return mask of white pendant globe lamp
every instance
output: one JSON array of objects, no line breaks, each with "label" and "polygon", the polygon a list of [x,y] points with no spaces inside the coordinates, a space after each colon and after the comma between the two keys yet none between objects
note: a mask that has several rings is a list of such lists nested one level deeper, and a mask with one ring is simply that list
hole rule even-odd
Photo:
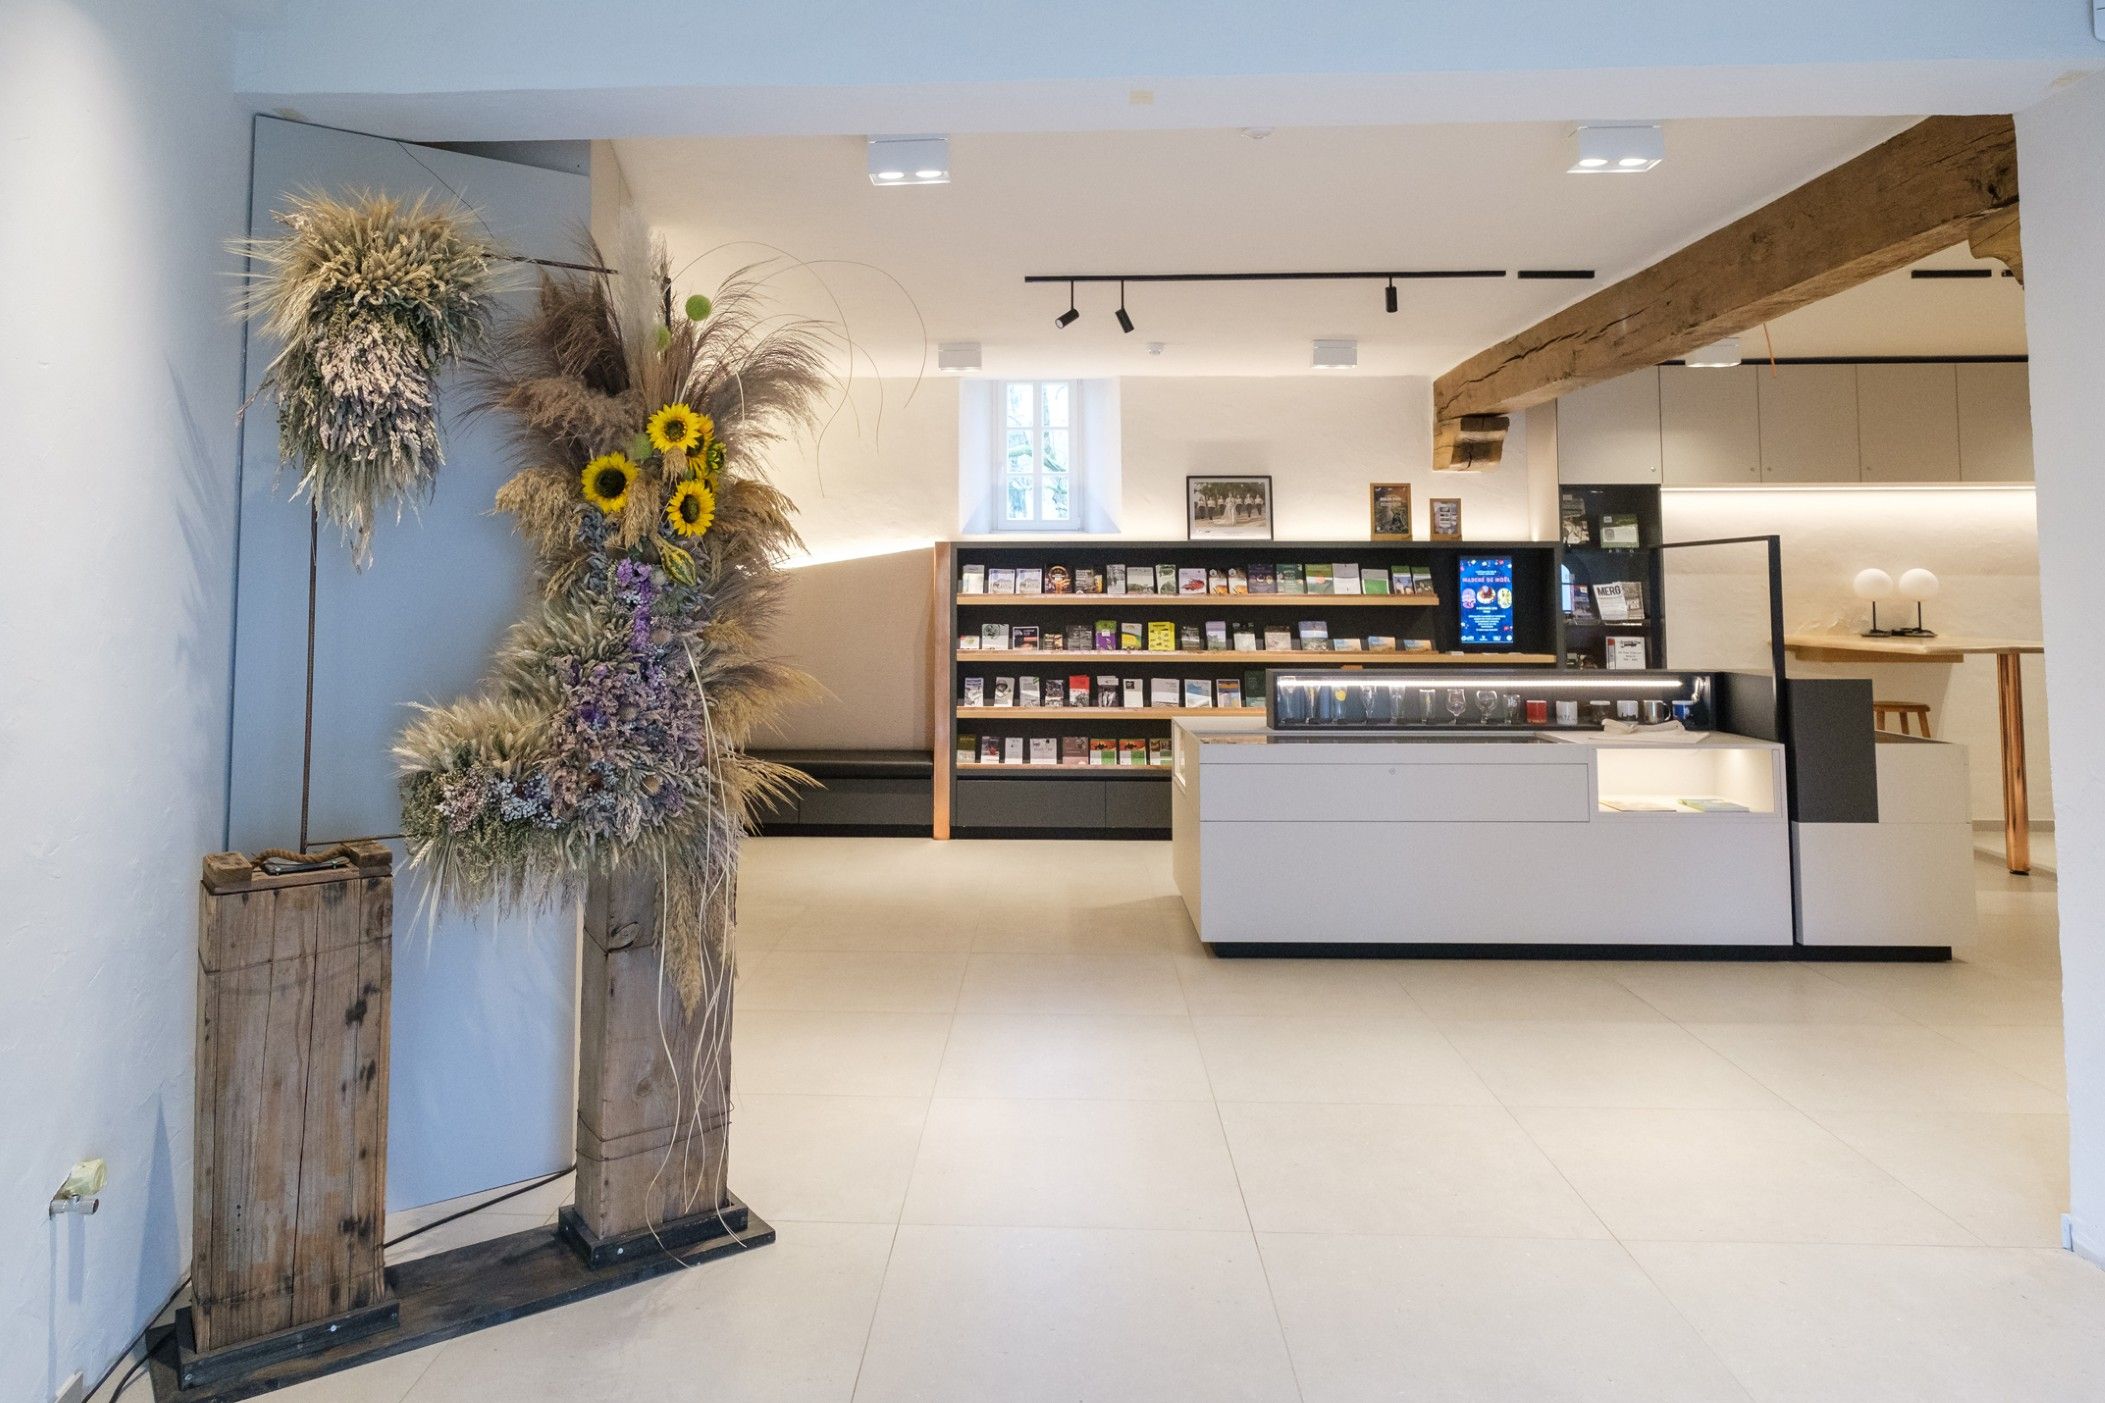
[{"label": "white pendant globe lamp", "polygon": [[1868,568],[1857,573],[1853,582],[1853,590],[1857,597],[1869,601],[1871,605],[1871,625],[1862,635],[1868,637],[1883,637],[1892,636],[1893,631],[1879,627],[1877,612],[1877,602],[1893,598],[1896,592],[1895,582],[1885,570]]},{"label": "white pendant globe lamp", "polygon": [[1915,624],[1911,627],[1896,628],[1891,632],[1896,636],[1919,637],[1936,637],[1935,633],[1924,626],[1922,608],[1924,602],[1938,596],[1942,584],[1935,574],[1925,568],[1913,568],[1906,571],[1899,577],[1897,588],[1901,597],[1915,603],[1917,616]]}]

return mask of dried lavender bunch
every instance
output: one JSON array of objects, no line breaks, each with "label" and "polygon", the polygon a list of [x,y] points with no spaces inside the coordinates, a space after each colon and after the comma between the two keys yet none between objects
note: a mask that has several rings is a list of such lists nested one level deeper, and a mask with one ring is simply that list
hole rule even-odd
[{"label": "dried lavender bunch", "polygon": [[358,194],[342,200],[318,196],[295,196],[276,217],[289,232],[284,238],[241,242],[256,269],[241,308],[283,343],[258,392],[271,395],[277,408],[280,458],[299,472],[299,487],[351,543],[357,566],[369,564],[372,531],[380,512],[427,499],[442,459],[437,422],[437,381],[444,364],[478,348],[488,330],[496,278],[493,247],[471,235],[457,216],[417,200],[405,203],[383,195]]}]

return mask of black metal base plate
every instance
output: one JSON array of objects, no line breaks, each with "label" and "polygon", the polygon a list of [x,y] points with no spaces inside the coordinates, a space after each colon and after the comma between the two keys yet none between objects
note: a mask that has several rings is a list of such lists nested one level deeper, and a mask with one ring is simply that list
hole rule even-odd
[{"label": "black metal base plate", "polygon": [[177,1372],[182,1388],[202,1390],[297,1357],[394,1328],[399,1322],[399,1303],[390,1299],[340,1315],[249,1340],[201,1355],[196,1348],[193,1308],[183,1307],[176,1313],[174,1328]]},{"label": "black metal base plate", "polygon": [[566,1205],[558,1213],[557,1231],[589,1267],[598,1270],[653,1253],[675,1252],[702,1241],[746,1231],[750,1217],[749,1209],[734,1196],[721,1212],[693,1215],[645,1231],[614,1238],[597,1237],[573,1205]]},{"label": "black metal base plate", "polygon": [[1209,942],[1205,948],[1219,958],[1330,958],[1690,961],[1787,961],[1942,962],[1951,960],[1950,946],[1665,945],[1653,944],[1516,944],[1482,943]]},{"label": "black metal base plate", "polygon": [[148,1337],[149,1374],[159,1403],[230,1403],[601,1294],[716,1258],[763,1246],[776,1240],[774,1228],[733,1199],[742,1228],[719,1232],[670,1251],[652,1244],[595,1271],[557,1228],[539,1227],[390,1267],[386,1276],[400,1314],[394,1326],[348,1340],[337,1334],[298,1357],[274,1357],[239,1372],[218,1375],[215,1381],[186,1388],[178,1380],[180,1350],[177,1325],[164,1326]]}]

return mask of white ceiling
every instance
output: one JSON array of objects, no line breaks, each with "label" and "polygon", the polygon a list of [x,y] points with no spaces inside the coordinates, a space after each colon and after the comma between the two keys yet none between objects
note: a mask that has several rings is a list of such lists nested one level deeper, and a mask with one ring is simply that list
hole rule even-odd
[{"label": "white ceiling", "polygon": [[[618,155],[643,217],[668,235],[685,291],[712,287],[739,265],[779,258],[774,283],[788,311],[846,323],[864,357],[857,372],[914,375],[937,341],[979,340],[990,375],[1305,374],[1312,338],[1358,337],[1363,373],[1431,375],[1886,138],[1911,118],[1694,119],[1667,124],[1668,160],[1656,171],[1633,177],[1569,176],[1569,124],[1527,123],[1285,129],[1257,141],[1234,129],[955,136],[949,186],[877,189],[867,181],[860,137],[671,138],[618,141]],[[1897,275],[1778,321],[1772,329],[1779,356],[2004,353],[2022,349],[2021,295],[2011,279],[1924,282]],[[1066,286],[1025,286],[1026,274],[1392,268],[1595,268],[1595,283],[1498,281],[1400,282],[1401,313],[1384,314],[1379,283],[1133,284],[1126,295],[1137,331],[1122,336],[1112,318],[1117,288],[1084,284],[1079,322],[1056,331]]]}]

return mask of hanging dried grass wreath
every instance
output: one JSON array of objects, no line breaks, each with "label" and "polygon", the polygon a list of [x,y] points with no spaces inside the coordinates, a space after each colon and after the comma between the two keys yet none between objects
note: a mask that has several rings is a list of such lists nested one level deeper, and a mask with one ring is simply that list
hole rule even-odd
[{"label": "hanging dried grass wreath", "polygon": [[290,232],[283,238],[238,241],[254,268],[239,308],[283,343],[258,389],[277,406],[280,460],[299,471],[299,488],[351,544],[356,565],[369,564],[372,533],[380,512],[427,499],[442,459],[437,417],[437,380],[445,363],[477,349],[488,332],[497,277],[495,248],[472,235],[459,215],[426,202],[362,193],[339,199],[316,195],[294,196],[276,218]]}]

